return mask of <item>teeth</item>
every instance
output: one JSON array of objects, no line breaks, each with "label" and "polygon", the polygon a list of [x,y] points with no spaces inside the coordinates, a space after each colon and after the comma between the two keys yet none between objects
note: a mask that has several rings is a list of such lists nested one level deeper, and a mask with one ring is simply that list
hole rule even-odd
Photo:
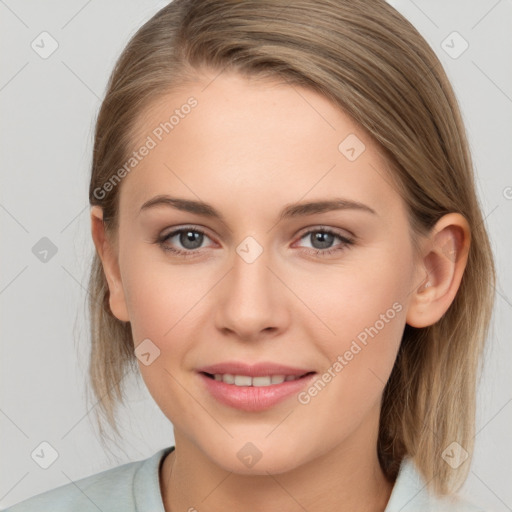
[{"label": "teeth", "polygon": [[237,386],[251,386],[252,382],[252,378],[250,376],[236,375],[234,377],[234,384]]},{"label": "teeth", "polygon": [[271,376],[271,383],[274,384],[278,384],[284,382],[286,377],[285,375],[274,375],[276,376]]},{"label": "teeth", "polygon": [[230,374],[226,374],[222,375],[223,382],[227,383],[228,384],[235,384],[235,376]]},{"label": "teeth", "polygon": [[269,376],[262,376],[258,377],[254,377],[249,380],[252,380],[252,386],[257,386],[255,387],[262,386],[268,386],[272,384],[272,378]]},{"label": "teeth", "polygon": [[279,384],[288,381],[296,380],[299,377],[291,375],[286,376],[284,375],[260,376],[256,377],[252,377],[244,375],[220,374],[215,374],[213,378],[217,381],[222,381],[228,384],[233,384],[237,386],[252,386],[256,387],[269,386],[275,384]]}]

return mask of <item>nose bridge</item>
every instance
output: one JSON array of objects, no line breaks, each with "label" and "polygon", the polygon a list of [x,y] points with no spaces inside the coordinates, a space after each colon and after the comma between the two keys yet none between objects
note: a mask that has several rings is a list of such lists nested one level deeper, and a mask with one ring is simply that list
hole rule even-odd
[{"label": "nose bridge", "polygon": [[224,300],[220,301],[217,313],[218,327],[234,331],[241,337],[250,338],[256,336],[264,329],[279,327],[282,308],[285,301],[275,296],[279,293],[279,286],[276,287],[275,277],[270,269],[272,257],[271,251],[267,249],[252,236],[248,236],[236,247],[232,262],[232,268],[225,280],[224,287]]},{"label": "nose bridge", "polygon": [[251,290],[250,296],[256,297],[256,295],[262,293],[265,295],[271,291],[269,289],[270,285],[269,280],[270,272],[268,268],[271,258],[270,250],[266,249],[253,237],[249,236],[238,245],[235,250],[236,254],[233,259],[233,267],[232,278],[237,291],[246,294]]}]

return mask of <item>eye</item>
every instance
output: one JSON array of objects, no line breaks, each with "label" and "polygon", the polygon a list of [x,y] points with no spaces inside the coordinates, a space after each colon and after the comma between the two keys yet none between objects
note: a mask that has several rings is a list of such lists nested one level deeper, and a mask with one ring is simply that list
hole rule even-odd
[{"label": "eye", "polygon": [[[155,242],[164,250],[181,256],[188,257],[195,256],[199,251],[197,250],[201,248],[205,238],[209,238],[204,231],[196,227],[184,227],[172,231],[164,236],[159,236]],[[183,249],[174,247],[177,245],[183,247]]]},{"label": "eye", "polygon": [[[154,242],[158,244],[162,249],[181,257],[193,257],[200,254],[205,238],[210,238],[203,230],[195,226],[177,228],[167,234],[158,237]],[[302,234],[300,240],[306,239],[310,241],[312,245],[308,252],[322,257],[331,255],[342,251],[354,244],[354,239],[345,236],[333,229],[322,227],[310,230]],[[341,243],[333,247],[333,243],[337,238]]]},{"label": "eye", "polygon": [[[321,227],[307,231],[301,236],[301,240],[305,239],[311,241],[311,248],[309,252],[324,257],[345,250],[355,243],[353,238],[349,238],[336,231],[329,228]],[[331,247],[335,240],[336,239],[340,240],[342,243],[337,246]]]}]

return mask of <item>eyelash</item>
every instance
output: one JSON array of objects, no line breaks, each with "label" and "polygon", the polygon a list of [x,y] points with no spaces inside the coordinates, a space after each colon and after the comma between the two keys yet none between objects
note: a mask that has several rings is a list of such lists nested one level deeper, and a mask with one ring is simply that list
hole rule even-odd
[{"label": "eyelash", "polygon": [[[172,253],[180,257],[188,258],[196,256],[200,249],[188,250],[182,250],[173,248],[165,244],[166,241],[172,238],[176,235],[185,232],[190,232],[199,233],[209,238],[206,232],[199,228],[190,226],[177,229],[163,236],[159,236],[154,242],[160,246],[164,251]],[[329,228],[324,228],[323,227],[309,230],[301,235],[300,240],[313,233],[320,233],[333,235],[343,242],[343,245],[334,248],[324,249],[309,249],[308,252],[314,254],[315,256],[326,257],[332,254],[344,251],[354,244],[355,240],[351,238],[347,238],[336,231]]]}]

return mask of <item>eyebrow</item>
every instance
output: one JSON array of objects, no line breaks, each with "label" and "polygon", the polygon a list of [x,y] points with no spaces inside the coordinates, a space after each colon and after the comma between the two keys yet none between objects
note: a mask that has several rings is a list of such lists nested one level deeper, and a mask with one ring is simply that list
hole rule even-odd
[{"label": "eyebrow", "polygon": [[[366,212],[374,215],[378,215],[376,211],[367,205],[359,202],[341,198],[334,198],[324,200],[309,202],[300,202],[287,205],[281,212],[278,219],[280,221],[286,219],[293,218],[338,210],[356,210]],[[140,212],[156,207],[163,206],[168,206],[183,211],[204,216],[218,220],[224,224],[226,224],[224,217],[214,207],[207,203],[199,201],[173,197],[166,195],[158,195],[145,202],[140,209]]]}]

